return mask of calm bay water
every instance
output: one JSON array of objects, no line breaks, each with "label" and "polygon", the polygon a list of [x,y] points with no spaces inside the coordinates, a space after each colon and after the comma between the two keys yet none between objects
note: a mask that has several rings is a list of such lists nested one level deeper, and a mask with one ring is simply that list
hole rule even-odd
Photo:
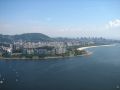
[{"label": "calm bay water", "polygon": [[116,46],[104,47],[90,48],[92,49],[88,49],[93,52],[93,54],[89,56],[84,56],[68,58],[60,59],[37,60],[0,60],[0,90],[120,90],[120,46],[118,45]]}]

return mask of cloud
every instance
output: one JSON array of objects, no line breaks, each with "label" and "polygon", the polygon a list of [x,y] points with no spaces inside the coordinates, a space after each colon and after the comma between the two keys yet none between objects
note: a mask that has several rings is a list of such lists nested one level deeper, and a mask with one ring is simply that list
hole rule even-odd
[{"label": "cloud", "polygon": [[116,28],[120,27],[120,19],[116,19],[116,20],[109,21],[107,25],[106,26],[107,29]]}]

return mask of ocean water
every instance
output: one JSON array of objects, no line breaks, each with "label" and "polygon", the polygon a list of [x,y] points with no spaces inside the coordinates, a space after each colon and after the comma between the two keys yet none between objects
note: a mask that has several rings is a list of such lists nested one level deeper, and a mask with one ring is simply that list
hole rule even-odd
[{"label": "ocean water", "polygon": [[82,56],[60,59],[37,60],[0,60],[0,90],[120,90],[120,47],[118,44],[117,46],[103,47],[99,47],[87,49],[90,51],[94,53],[93,54],[89,56]]}]

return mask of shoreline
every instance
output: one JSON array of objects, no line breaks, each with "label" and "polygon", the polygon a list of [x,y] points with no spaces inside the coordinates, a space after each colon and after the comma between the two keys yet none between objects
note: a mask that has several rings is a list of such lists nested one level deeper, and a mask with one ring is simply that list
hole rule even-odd
[{"label": "shoreline", "polygon": [[20,60],[18,59],[25,60],[41,60],[54,59],[67,58],[75,57],[80,56],[88,56],[92,54],[93,53],[88,51],[86,52],[88,53],[79,55],[73,56],[57,56],[55,57],[56,56],[52,57],[47,56],[49,57],[39,58],[3,58],[5,57],[0,58],[0,60],[12,60],[10,59],[16,60]]},{"label": "shoreline", "polygon": [[51,57],[47,56],[49,57],[39,58],[6,58],[4,57],[0,58],[0,60],[12,60],[10,59],[16,60],[20,60],[18,59],[25,60],[42,60],[53,59],[66,58],[76,57],[81,56],[88,56],[92,54],[92,52],[88,51],[87,50],[85,54],[84,54],[72,56],[57,56]]},{"label": "shoreline", "polygon": [[49,57],[39,58],[6,58],[4,57],[0,58],[0,60],[12,60],[10,59],[16,60],[20,60],[18,59],[25,60],[42,60],[53,59],[66,58],[76,57],[81,56],[88,56],[92,54],[92,52],[88,51],[87,50],[85,54],[84,54],[72,56],[57,56],[51,57],[47,56]]},{"label": "shoreline", "polygon": [[84,54],[72,56],[55,56],[51,57],[49,56],[42,58],[12,58],[0,57],[0,60],[11,60],[9,59],[17,60],[21,59],[22,60],[31,60],[29,59],[34,60],[43,60],[50,59],[54,59],[59,58],[57,59],[62,58],[68,58],[80,56],[88,56],[94,53],[87,50],[85,49],[92,48],[105,46],[109,47],[107,46],[114,46],[116,44],[112,44],[110,45],[103,45],[93,46],[81,47],[76,49],[79,50],[86,50],[86,53]]},{"label": "shoreline", "polygon": [[104,46],[108,47],[111,46],[115,46],[115,44],[112,44],[108,45],[103,45],[93,46],[81,47],[76,50],[85,50],[91,48],[100,47],[104,47]]}]

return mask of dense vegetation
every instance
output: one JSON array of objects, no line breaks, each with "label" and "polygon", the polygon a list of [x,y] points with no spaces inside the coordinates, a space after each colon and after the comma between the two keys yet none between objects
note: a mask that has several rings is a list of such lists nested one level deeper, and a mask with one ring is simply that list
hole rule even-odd
[{"label": "dense vegetation", "polygon": [[25,33],[27,34],[13,35],[4,35],[0,34],[0,42],[4,42],[11,43],[15,41],[21,40],[26,41],[36,42],[39,41],[50,41],[53,39],[48,36],[40,33]]}]

